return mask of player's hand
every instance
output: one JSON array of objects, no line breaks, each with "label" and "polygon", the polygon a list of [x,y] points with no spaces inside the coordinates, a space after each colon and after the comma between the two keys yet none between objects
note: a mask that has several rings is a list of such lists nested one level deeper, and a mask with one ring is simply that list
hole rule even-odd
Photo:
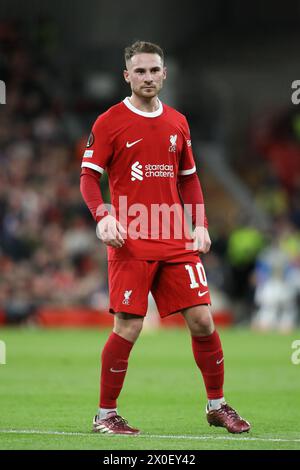
[{"label": "player's hand", "polygon": [[126,232],[122,225],[118,221],[116,218],[111,215],[107,215],[102,219],[98,222],[96,229],[96,234],[99,239],[103,241],[103,243],[107,245],[115,248],[119,248],[123,246],[125,242],[122,236],[123,233],[123,236]]},{"label": "player's hand", "polygon": [[211,246],[211,242],[210,237],[208,231],[205,227],[197,226],[194,231],[193,234],[194,245],[194,249],[199,251],[200,252],[205,254],[209,252]]}]

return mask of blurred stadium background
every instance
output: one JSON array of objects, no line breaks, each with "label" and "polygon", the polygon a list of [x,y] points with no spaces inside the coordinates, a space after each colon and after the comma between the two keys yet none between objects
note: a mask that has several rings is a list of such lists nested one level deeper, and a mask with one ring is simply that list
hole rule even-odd
[{"label": "blurred stadium background", "polygon": [[[105,247],[95,238],[95,226],[79,192],[80,160],[91,126],[97,115],[130,93],[122,78],[124,46],[139,38],[159,43],[165,50],[169,75],[161,98],[187,115],[190,123],[199,176],[203,186],[213,244],[211,252],[203,258],[212,293],[214,314],[217,322],[224,324],[245,324],[261,329],[275,328],[284,331],[291,331],[299,321],[300,255],[300,107],[291,103],[291,83],[299,78],[300,2],[295,0],[284,4],[269,1],[245,3],[234,0],[186,1],[184,5],[153,0],[149,7],[135,0],[129,2],[79,1],[32,1],[2,0],[0,16],[0,79],[6,83],[6,105],[0,105],[0,242],[0,323],[38,322],[42,324],[99,322],[99,311],[105,312],[108,306]],[[109,200],[107,180],[102,179],[103,190]],[[150,311],[155,309],[150,300]]]},{"label": "blurred stadium background", "polygon": [[[1,448],[115,448],[196,449],[243,448],[299,448],[297,405],[299,401],[299,353],[291,362],[292,344],[299,336],[300,251],[300,105],[291,104],[292,82],[300,78],[299,58],[300,42],[300,0],[286,2],[222,0],[173,2],[153,0],[148,5],[139,1],[69,0],[34,1],[0,0],[0,79],[6,83],[6,104],[0,104],[0,336],[7,346],[7,365],[1,366],[1,419],[0,432]],[[175,327],[163,332],[151,298],[145,336],[135,347],[120,404],[127,419],[146,433],[140,440],[106,440],[90,434],[90,422],[98,397],[98,355],[113,319],[107,312],[108,305],[106,249],[95,236],[95,225],[81,197],[79,183],[81,157],[93,122],[100,113],[130,93],[122,78],[124,47],[138,38],[156,42],[164,48],[169,75],[161,98],[188,116],[197,166],[205,197],[212,243],[212,251],[203,258],[212,295],[214,316],[217,324],[226,327],[221,333],[226,359],[226,397],[253,425],[251,436],[243,438],[229,436],[224,430],[208,429],[203,415],[205,395],[198,372],[193,365],[188,336],[181,328],[180,315],[173,315],[162,324]],[[77,331],[35,328],[38,326],[78,326]],[[109,198],[107,179],[101,178],[101,186],[108,202]],[[178,432],[185,435],[184,439],[175,439]],[[161,391],[177,390],[172,396]]]}]

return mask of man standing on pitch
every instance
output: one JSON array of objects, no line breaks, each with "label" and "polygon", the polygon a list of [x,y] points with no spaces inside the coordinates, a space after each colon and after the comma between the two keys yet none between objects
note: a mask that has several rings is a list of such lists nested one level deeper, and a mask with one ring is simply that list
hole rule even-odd
[{"label": "man standing on pitch", "polygon": [[[161,318],[178,311],[182,314],[190,331],[194,358],[202,374],[208,397],[206,412],[207,420],[210,425],[225,427],[231,433],[249,432],[250,424],[239,416],[225,401],[223,393],[224,371],[224,358],[219,335],[215,329],[209,306],[211,302],[205,272],[198,253],[208,253],[211,244],[204,208],[203,196],[194,161],[188,124],[184,115],[157,99],[166,77],[163,51],[159,46],[148,42],[138,41],[125,49],[125,63],[124,78],[131,88],[131,95],[99,116],[93,126],[82,161],[81,193],[97,224],[97,236],[108,246],[108,266],[110,301],[110,310],[114,315],[114,328],[102,351],[102,362],[99,410],[93,421],[93,432],[135,435],[141,431],[132,427],[117,412],[117,400],[125,379],[130,352],[142,329],[144,317],[147,311],[148,293],[152,292]],[[104,209],[99,180],[105,169],[108,173],[112,206],[110,213]],[[189,236],[183,204],[192,218],[194,232]]]}]

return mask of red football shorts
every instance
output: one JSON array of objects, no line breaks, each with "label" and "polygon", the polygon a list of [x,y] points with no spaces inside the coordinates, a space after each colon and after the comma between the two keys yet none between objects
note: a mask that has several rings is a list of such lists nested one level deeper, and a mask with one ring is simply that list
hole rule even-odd
[{"label": "red football shorts", "polygon": [[148,297],[150,290],[157,305],[159,314],[162,318],[186,308],[198,305],[211,303],[205,272],[201,261],[197,255],[193,259],[185,262],[159,261],[131,260],[122,261],[118,260],[113,260],[108,262],[108,270],[110,301],[110,312],[115,313],[122,312],[144,316],[146,315],[148,306]]}]

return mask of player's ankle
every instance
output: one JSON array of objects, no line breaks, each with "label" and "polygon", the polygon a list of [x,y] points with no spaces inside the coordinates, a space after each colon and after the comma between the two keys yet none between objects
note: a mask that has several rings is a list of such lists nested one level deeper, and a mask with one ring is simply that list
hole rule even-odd
[{"label": "player's ankle", "polygon": [[104,408],[99,408],[98,411],[97,415],[99,418],[100,419],[106,419],[109,415],[111,413],[116,413],[117,415],[117,408],[108,409]]},{"label": "player's ankle", "polygon": [[215,410],[216,410],[220,409],[222,405],[226,403],[225,399],[226,398],[222,397],[218,399],[209,399],[208,402],[208,406],[207,404],[208,411]]}]

